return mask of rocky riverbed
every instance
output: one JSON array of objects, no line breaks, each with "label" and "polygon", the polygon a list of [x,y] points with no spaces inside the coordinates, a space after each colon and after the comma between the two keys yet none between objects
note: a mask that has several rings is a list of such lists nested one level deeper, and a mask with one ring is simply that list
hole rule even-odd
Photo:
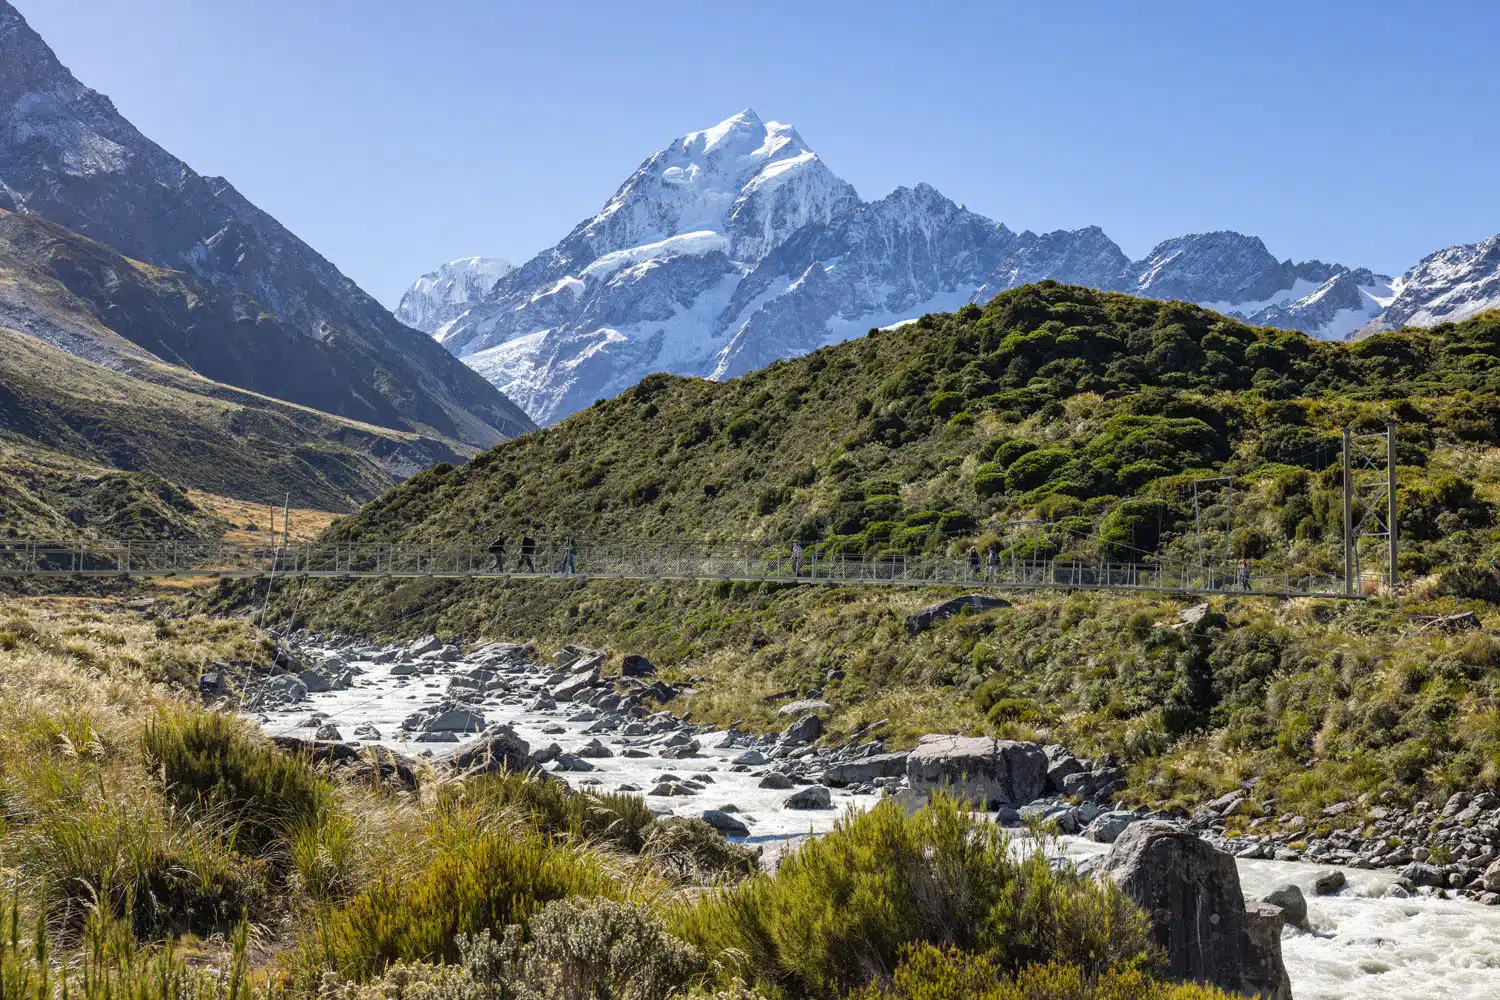
[{"label": "rocky riverbed", "polygon": [[[1500,996],[1500,908],[1475,905],[1488,875],[1478,851],[1445,866],[1394,855],[1400,866],[1378,870],[1356,851],[1288,848],[1277,837],[1223,837],[1223,825],[1237,807],[1222,800],[1193,818],[1110,808],[1122,776],[1107,762],[1080,760],[1061,747],[934,735],[908,753],[886,753],[876,725],[834,747],[818,745],[825,706],[814,700],[786,701],[781,732],[757,736],[690,725],[669,713],[679,691],[658,679],[648,661],[627,656],[622,677],[603,677],[603,652],[570,648],[543,664],[528,646],[495,642],[464,649],[431,639],[394,647],[298,635],[288,642],[279,673],[245,691],[247,708],[269,734],[332,745],[385,747],[401,759],[444,758],[488,738],[523,742],[530,757],[580,790],[638,792],[658,815],[703,817],[733,840],[764,848],[768,863],[797,838],[827,831],[846,808],[865,809],[889,794],[913,808],[937,785],[959,785],[1007,826],[1040,817],[1063,831],[1057,849],[1080,863],[1093,864],[1124,831],[1144,819],[1167,819],[1199,830],[1235,855],[1246,900],[1269,896],[1288,909],[1282,949],[1295,997],[1308,998],[1447,996]],[[1482,799],[1451,802],[1433,815],[1475,813],[1450,828],[1471,831],[1488,804]],[[227,694],[228,679],[205,675],[204,696]],[[1335,869],[1307,863],[1311,859],[1354,865]],[[1389,817],[1394,825],[1428,820]]]}]

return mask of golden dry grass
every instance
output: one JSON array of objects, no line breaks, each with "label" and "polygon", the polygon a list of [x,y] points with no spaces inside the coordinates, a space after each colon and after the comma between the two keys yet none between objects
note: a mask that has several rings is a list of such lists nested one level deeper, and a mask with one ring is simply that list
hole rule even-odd
[{"label": "golden dry grass", "polygon": [[[270,544],[272,515],[270,502],[259,503],[222,496],[191,488],[188,492],[189,499],[200,507],[230,523],[232,527],[224,536],[226,541],[245,544]],[[297,543],[312,541],[342,516],[338,513],[305,507],[291,507],[290,512],[290,538]],[[275,504],[275,525],[278,541],[286,529],[281,502]]]}]

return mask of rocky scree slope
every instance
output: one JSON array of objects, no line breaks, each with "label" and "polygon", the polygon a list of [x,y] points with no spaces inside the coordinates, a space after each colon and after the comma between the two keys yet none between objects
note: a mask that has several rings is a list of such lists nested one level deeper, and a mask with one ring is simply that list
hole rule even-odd
[{"label": "rocky scree slope", "polygon": [[[531,429],[531,422],[502,395],[423,336],[398,321],[327,261],[220,178],[205,178],[134,129],[106,97],[79,83],[10,3],[0,0],[0,209],[42,217],[149,264],[189,273],[216,291],[210,311],[243,317],[249,324],[268,314],[280,331],[267,337],[270,354],[255,359],[253,384],[227,381],[346,417],[484,446]],[[312,367],[286,365],[275,349],[297,341],[300,361],[316,360]],[[200,353],[207,357],[215,345],[208,340]]]},{"label": "rocky scree slope", "polygon": [[[536,419],[547,424],[658,371],[726,378],[886,325],[989,298],[1008,288],[1046,279],[1158,298],[1196,302],[1248,321],[1339,340],[1369,325],[1404,291],[1409,299],[1446,299],[1451,275],[1414,271],[1395,281],[1365,269],[1314,261],[1277,260],[1258,238],[1227,231],[1182,236],[1162,242],[1140,261],[1132,261],[1099,228],[1020,234],[956,204],[924,183],[867,203],[836,177],[790,125],[764,121],[748,109],[708,129],[684,135],[648,159],[594,218],[581,222],[563,241],[495,281],[456,281],[472,264],[460,260],[417,281],[403,301],[403,315],[514,396]],[[1418,325],[1466,316],[1439,304]],[[1500,296],[1477,287],[1463,301],[1500,305]],[[1399,308],[1390,321],[1404,325]]]}]

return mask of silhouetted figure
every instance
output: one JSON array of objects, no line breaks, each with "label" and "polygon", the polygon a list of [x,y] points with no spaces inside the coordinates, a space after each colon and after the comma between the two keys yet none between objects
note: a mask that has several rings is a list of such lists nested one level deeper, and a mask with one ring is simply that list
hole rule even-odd
[{"label": "silhouetted figure", "polygon": [[536,572],[534,557],[536,550],[536,541],[528,535],[522,537],[520,548],[520,555],[517,565],[517,572],[523,571]]},{"label": "silhouetted figure", "polygon": [[493,568],[497,571],[503,571],[506,551],[507,540],[504,536],[500,536],[489,545],[487,550],[493,558]]},{"label": "silhouetted figure", "polygon": [[977,548],[971,547],[968,554],[968,561],[971,578],[978,578],[981,568],[981,557]]},{"label": "silhouetted figure", "polygon": [[560,566],[559,571],[562,575],[571,575],[576,572],[575,563],[576,547],[573,538],[569,537],[565,543],[564,557]]}]

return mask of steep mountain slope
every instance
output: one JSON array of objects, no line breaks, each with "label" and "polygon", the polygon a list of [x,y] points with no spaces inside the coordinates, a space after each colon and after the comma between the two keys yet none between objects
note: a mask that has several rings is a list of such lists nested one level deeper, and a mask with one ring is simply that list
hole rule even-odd
[{"label": "steep mountain slope", "polygon": [[1427,326],[1442,322],[1461,320],[1490,309],[1500,308],[1500,234],[1477,244],[1460,245],[1431,254],[1402,276],[1396,284],[1394,300],[1372,325],[1371,330],[1389,330],[1404,325]]},{"label": "steep mountain slope", "polygon": [[[545,424],[621,391],[656,370],[726,379],[878,327],[989,298],[1001,291],[1045,278],[1158,298],[1199,302],[1240,318],[1329,337],[1344,336],[1370,320],[1390,297],[1388,279],[1330,263],[1277,261],[1259,239],[1225,231],[1169,239],[1135,263],[1098,228],[1021,235],[957,205],[924,183],[866,204],[828,169],[790,125],[765,122],[748,110],[709,129],[685,135],[648,159],[595,217],[579,224],[563,241],[488,287],[435,272],[412,286],[408,315]],[[440,285],[441,304],[419,313]],[[464,288],[479,290],[460,301]]]},{"label": "steep mountain slope", "polygon": [[461,461],[461,456],[438,442],[321,413],[210,381],[184,369],[138,354],[129,357],[129,374],[87,360],[12,329],[0,315],[0,438],[17,448],[58,453],[105,468],[159,474],[174,483],[222,495],[256,500],[291,493],[295,505],[345,512],[435,461]]},{"label": "steep mountain slope", "polygon": [[497,282],[514,268],[510,262],[496,258],[470,257],[452,261],[418,279],[403,296],[395,313],[398,320],[422,332],[437,336],[442,327],[462,314],[470,302],[482,298]]},{"label": "steep mountain slope", "polygon": [[861,337],[724,382],[656,375],[535,435],[499,446],[451,473],[420,475],[337,527],[340,540],[479,543],[521,530],[605,540],[757,539],[775,544],[799,537],[824,552],[944,550],[956,534],[972,545],[1015,517],[1053,519],[1039,539],[1053,555],[1081,544],[1117,545],[1116,555],[1181,543],[1180,529],[1193,524],[1192,479],[1209,474],[1236,475],[1237,545],[1271,573],[1324,571],[1338,560],[1337,474],[1341,425],[1380,430],[1389,416],[1399,418],[1407,571],[1466,564],[1487,551],[1494,509],[1460,478],[1475,475],[1467,444],[1500,438],[1500,312],[1429,332],[1411,330],[1352,343],[1317,342],[1295,333],[1250,327],[1198,307],[1046,283],[1001,293],[992,303]]},{"label": "steep mountain slope", "polygon": [[532,425],[509,401],[421,334],[400,323],[323,258],[220,178],[204,178],[141,134],[104,97],[79,83],[7,0],[0,0],[0,207],[45,218],[147,263],[190,273],[218,291],[216,298],[244,315],[270,314],[285,328],[279,344],[294,336],[308,342],[303,350],[321,354],[321,364],[312,374],[286,367],[276,355],[259,358],[255,369],[274,378],[277,371],[302,382],[255,387],[292,401],[393,428],[432,433],[479,446],[529,430]]}]

